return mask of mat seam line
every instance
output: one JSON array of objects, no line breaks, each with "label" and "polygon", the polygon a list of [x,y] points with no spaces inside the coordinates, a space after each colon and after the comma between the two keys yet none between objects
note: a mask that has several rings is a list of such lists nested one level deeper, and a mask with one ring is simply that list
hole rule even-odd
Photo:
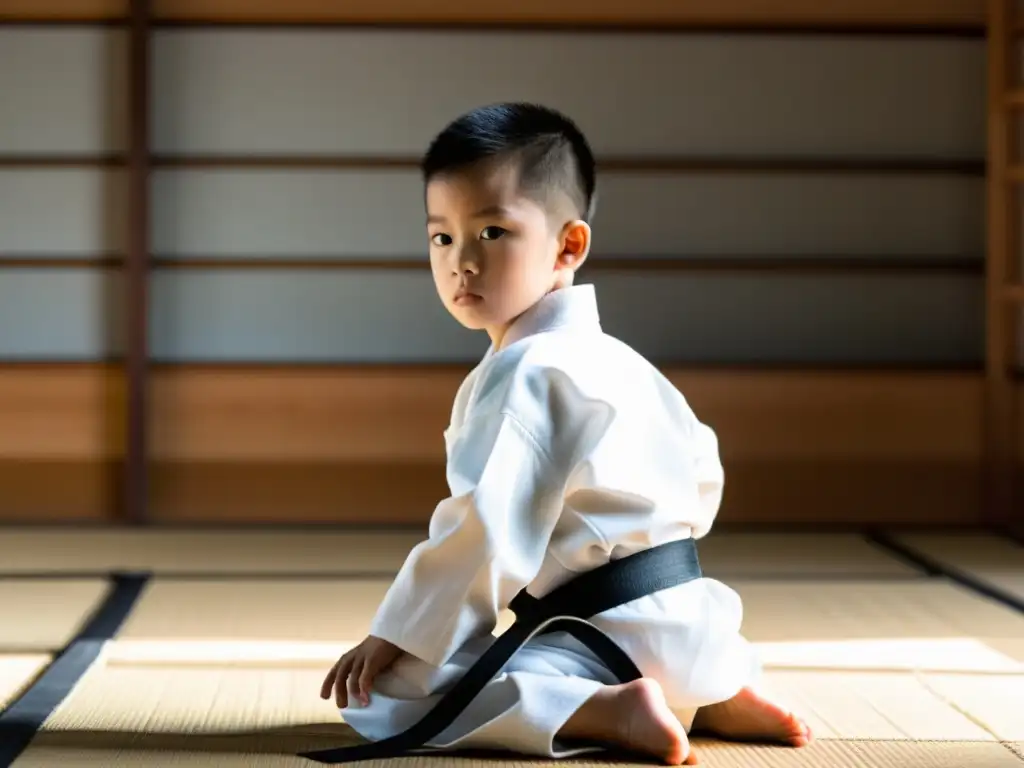
[{"label": "mat seam line", "polygon": [[975,593],[997,602],[1019,613],[1024,613],[1024,600],[1015,595],[987,582],[971,573],[918,550],[911,545],[900,542],[884,532],[878,530],[866,532],[865,537],[871,542],[916,565],[927,572],[933,577],[944,577]]},{"label": "mat seam line", "polygon": [[[333,581],[344,582],[393,580],[397,575],[398,571],[380,572],[365,572],[352,574],[324,572],[280,572],[164,572],[153,570],[151,579],[162,582],[181,581],[244,581],[261,583],[271,581]],[[840,574],[815,572],[801,573],[764,571],[747,573],[707,572],[708,577],[730,581],[763,580],[794,583],[819,582],[832,584],[855,583],[898,583],[918,581],[928,574],[917,569],[909,573],[867,574]],[[0,582],[13,582],[94,580],[107,579],[107,573],[98,571],[56,572],[0,572]]]},{"label": "mat seam line", "polygon": [[920,574],[928,578],[937,578],[945,575],[940,567],[934,562],[929,562],[924,558],[919,556],[908,548],[901,546],[897,546],[891,536],[883,530],[875,528],[867,528],[860,533],[866,542],[895,560],[913,568]]},{"label": "mat seam line", "polygon": [[77,632],[21,693],[0,712],[0,768],[10,768],[30,745],[45,723],[78,684],[94,666],[107,642],[114,638],[136,605],[151,577],[149,572],[122,573],[115,572],[106,574],[109,585],[108,593]]},{"label": "mat seam line", "polygon": [[1024,530],[1019,531],[1011,527],[1006,527],[995,531],[996,535],[1006,539],[1024,549]]},{"label": "mat seam line", "polygon": [[1009,742],[1003,739],[982,720],[965,709],[954,700],[944,695],[931,684],[927,677],[928,673],[919,670],[914,673],[915,679],[927,692],[940,702],[984,731],[990,734],[997,743],[1006,746]]}]

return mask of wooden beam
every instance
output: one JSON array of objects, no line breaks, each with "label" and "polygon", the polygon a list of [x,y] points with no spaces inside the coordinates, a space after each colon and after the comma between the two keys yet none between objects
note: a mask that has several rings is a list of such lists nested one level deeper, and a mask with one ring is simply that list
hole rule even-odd
[{"label": "wooden beam", "polygon": [[1015,134],[1011,129],[1012,107],[1006,103],[1011,90],[1010,73],[1017,70],[1011,39],[1013,32],[1010,0],[988,0],[988,105],[987,109],[988,137],[987,211],[988,245],[986,272],[985,412],[985,476],[983,496],[986,522],[993,525],[1006,526],[1012,514],[1016,439],[1015,398],[1010,373],[1016,353],[1012,348],[1013,336],[1010,320],[1012,307],[1007,301],[1007,286],[1011,279],[1011,259],[1018,253],[1016,232],[1020,221],[1014,210],[1017,198],[1010,185],[1024,177],[1011,152]]},{"label": "wooden beam", "polygon": [[0,155],[0,169],[19,168],[39,169],[96,168],[112,168],[123,167],[126,163],[126,156],[120,153],[110,153],[94,155],[84,154],[44,154],[34,153],[14,154],[6,153]]},{"label": "wooden beam", "polygon": [[27,21],[49,23],[74,23],[121,20],[127,17],[129,12],[128,0],[0,0],[0,22],[23,22]]},{"label": "wooden beam", "polygon": [[[984,159],[968,159],[896,157],[842,157],[812,156],[800,157],[639,155],[635,156],[597,156],[597,171],[660,174],[700,173],[745,174],[817,174],[902,175],[923,174],[981,176],[986,172]],[[356,155],[196,154],[184,155],[160,154],[153,156],[152,163],[155,168],[204,169],[270,169],[293,170],[316,169],[372,170],[419,170],[421,158],[417,156],[391,155]]]},{"label": "wooden beam", "polygon": [[[984,260],[980,258],[920,255],[883,257],[850,255],[792,256],[769,254],[758,256],[724,255],[693,257],[635,257],[592,254],[585,265],[586,272],[607,272],[784,273],[798,275],[825,274],[880,275],[960,275],[981,277],[984,273]],[[344,256],[295,257],[281,256],[225,257],[223,256],[152,256],[148,266],[149,270],[285,271],[352,270],[422,271],[428,269],[426,257],[414,258],[402,257],[356,258]],[[90,268],[101,269],[117,269],[125,263],[125,257],[115,254],[86,254],[72,257],[54,254],[0,254],[0,269],[37,269],[56,270]],[[1017,300],[1024,301],[1024,289]]]},{"label": "wooden beam", "polygon": [[545,0],[521,0],[501,2],[478,2],[474,0],[357,0],[341,3],[331,0],[154,0],[154,15],[162,20],[221,23],[422,24],[524,24],[575,27],[648,25],[694,28],[763,28],[783,25],[795,28],[866,28],[921,27],[932,29],[972,27],[983,28],[985,16],[984,0],[902,0],[894,3],[887,0],[777,0],[769,4],[759,0],[692,0],[688,2],[668,2],[661,0],[562,0],[556,4]]},{"label": "wooden beam", "polygon": [[0,253],[0,269],[79,269],[84,268],[111,269],[120,267],[124,262],[124,257],[112,254],[85,254],[73,257],[44,254],[31,255],[23,254],[6,254]]},{"label": "wooden beam", "polygon": [[130,142],[128,184],[128,251],[125,262],[125,283],[127,294],[125,371],[127,387],[126,452],[124,465],[122,515],[133,523],[142,523],[146,520],[149,490],[148,485],[147,427],[148,415],[147,401],[149,216],[150,189],[149,114],[150,44],[149,0],[131,0],[129,83]]},{"label": "wooden beam", "polygon": [[[692,257],[634,257],[594,254],[589,257],[584,267],[587,272],[709,272],[817,274],[875,274],[879,275],[938,274],[982,275],[985,269],[981,258],[933,256],[836,256],[830,255],[799,257],[780,255],[749,256],[731,255]],[[270,270],[274,271],[355,270],[421,271],[429,268],[426,256],[418,258],[353,258],[341,256],[303,257],[236,257],[175,256],[154,258],[151,267],[155,270]],[[0,267],[22,261],[12,262],[0,255]]]},{"label": "wooden beam", "polygon": [[[531,0],[480,3],[473,0],[362,0],[340,3],[330,0],[153,0],[153,24],[361,25],[488,26],[576,29],[680,29],[709,31],[786,30],[795,32],[894,31],[905,33],[981,33],[985,24],[985,0],[905,0],[895,3],[884,0],[778,0],[768,4],[761,0],[695,0],[686,3],[661,0],[563,0],[559,3]],[[0,0],[0,23],[74,24],[123,21],[130,17],[128,0]]]}]

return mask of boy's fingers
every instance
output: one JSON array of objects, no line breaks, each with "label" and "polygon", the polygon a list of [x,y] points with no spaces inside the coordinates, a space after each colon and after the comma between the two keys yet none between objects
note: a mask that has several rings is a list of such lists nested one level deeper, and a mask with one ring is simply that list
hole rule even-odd
[{"label": "boy's fingers", "polygon": [[334,682],[334,691],[336,704],[339,709],[344,709],[347,705],[347,689],[346,685],[354,660],[350,657],[345,657],[340,662]]},{"label": "boy's fingers", "polygon": [[365,705],[369,703],[369,696],[374,678],[378,672],[379,664],[366,663],[364,666],[358,680],[358,686],[362,703]]},{"label": "boy's fingers", "polygon": [[355,659],[353,664],[346,674],[345,680],[339,682],[339,690],[344,691],[345,699],[345,704],[342,708],[348,705],[348,702],[358,696],[358,678],[365,663],[364,658],[360,657]]},{"label": "boy's fingers", "polygon": [[321,698],[325,700],[329,699],[333,690],[336,677],[339,666],[341,663],[341,659],[330,668],[322,683],[320,693]]}]

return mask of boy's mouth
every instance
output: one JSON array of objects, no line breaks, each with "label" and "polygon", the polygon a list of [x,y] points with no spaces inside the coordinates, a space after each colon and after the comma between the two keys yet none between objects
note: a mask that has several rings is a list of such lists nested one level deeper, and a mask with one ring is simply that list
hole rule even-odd
[{"label": "boy's mouth", "polygon": [[482,297],[477,294],[472,293],[465,290],[460,290],[454,295],[453,303],[459,306],[467,306],[476,304],[482,301]]}]

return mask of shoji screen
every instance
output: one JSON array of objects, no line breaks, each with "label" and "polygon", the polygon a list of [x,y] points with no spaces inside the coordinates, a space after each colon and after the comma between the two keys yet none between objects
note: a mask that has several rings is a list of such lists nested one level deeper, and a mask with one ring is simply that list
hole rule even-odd
[{"label": "shoji screen", "polygon": [[[151,353],[161,366],[154,380],[153,514],[162,519],[424,521],[444,489],[441,433],[458,380],[486,345],[446,316],[430,285],[417,158],[434,132],[461,110],[497,99],[531,99],[558,106],[577,118],[603,162],[593,258],[581,277],[597,285],[605,326],[668,369],[719,433],[732,482],[723,519],[960,518],[976,489],[978,376],[983,353],[984,153],[984,47],[978,38],[768,34],[183,27],[156,30],[153,40],[153,124]],[[930,504],[906,506],[923,492]]]},{"label": "shoji screen", "polygon": [[116,360],[123,350],[123,286],[120,266],[125,250],[126,187],[122,161],[127,139],[126,96],[126,30],[99,26],[45,27],[0,26],[0,419],[0,515],[37,520],[112,517],[119,487],[115,460],[122,454],[123,386]]}]

